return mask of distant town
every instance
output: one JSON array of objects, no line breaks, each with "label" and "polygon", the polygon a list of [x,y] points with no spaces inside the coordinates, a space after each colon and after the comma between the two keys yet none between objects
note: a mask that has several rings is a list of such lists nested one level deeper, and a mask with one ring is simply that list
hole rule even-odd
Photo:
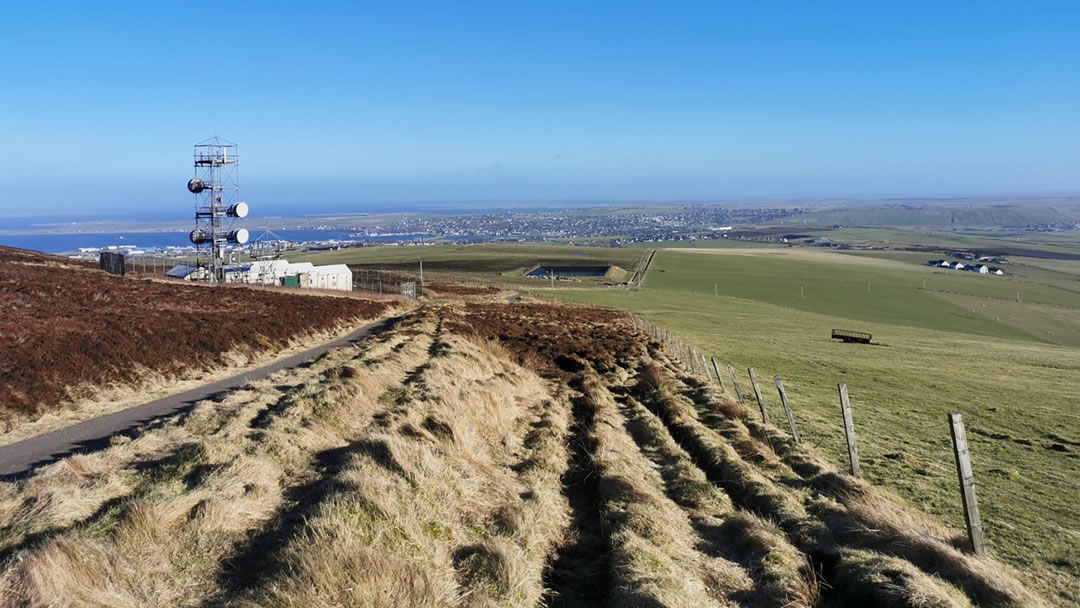
[{"label": "distant town", "polygon": [[[623,246],[640,243],[728,238],[754,238],[762,235],[735,235],[735,227],[769,223],[810,212],[808,208],[762,207],[733,208],[716,206],[687,205],[661,208],[626,207],[544,211],[519,211],[441,216],[406,216],[380,223],[372,223],[359,220],[296,225],[296,230],[252,230],[253,240],[245,244],[230,245],[226,251],[239,255],[256,253],[261,248],[323,250],[360,246],[383,245],[400,246],[457,243],[518,242],[559,242],[611,246]],[[117,243],[98,247],[81,247],[69,253],[70,257],[91,259],[102,251],[113,251],[133,256],[189,257],[196,254],[195,246],[188,243],[151,247]],[[292,237],[295,232],[303,232],[303,238]]]}]

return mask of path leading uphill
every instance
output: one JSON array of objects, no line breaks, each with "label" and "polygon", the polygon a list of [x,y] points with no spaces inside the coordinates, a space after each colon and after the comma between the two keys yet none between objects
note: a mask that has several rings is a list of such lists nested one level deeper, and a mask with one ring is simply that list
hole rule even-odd
[{"label": "path leading uphill", "polygon": [[322,355],[330,350],[351,344],[368,335],[381,332],[391,328],[406,315],[402,315],[368,324],[342,337],[253,370],[124,410],[95,418],[9,445],[0,447],[0,479],[11,480],[25,475],[36,467],[51,463],[74,453],[97,450],[107,446],[111,437],[152,422],[157,419],[179,413],[194,406],[197,402],[240,387],[251,381],[263,378],[282,369],[291,368]]}]

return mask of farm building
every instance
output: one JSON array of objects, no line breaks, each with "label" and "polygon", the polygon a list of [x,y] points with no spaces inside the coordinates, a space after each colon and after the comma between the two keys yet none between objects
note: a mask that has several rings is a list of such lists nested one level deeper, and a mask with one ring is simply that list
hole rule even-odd
[{"label": "farm building", "polygon": [[347,265],[341,264],[334,265],[315,266],[310,270],[300,274],[300,287],[305,288],[351,291],[353,287],[352,282],[352,272]]}]

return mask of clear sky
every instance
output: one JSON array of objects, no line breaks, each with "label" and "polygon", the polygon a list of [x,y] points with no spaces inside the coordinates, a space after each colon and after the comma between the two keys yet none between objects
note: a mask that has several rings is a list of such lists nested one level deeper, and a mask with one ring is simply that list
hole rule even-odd
[{"label": "clear sky", "polygon": [[0,13],[0,215],[172,209],[188,213],[192,144],[216,133],[240,144],[242,192],[255,211],[301,213],[435,202],[581,200],[604,201],[981,194],[1080,190],[1080,2],[520,2],[373,3],[275,2],[8,2]]}]

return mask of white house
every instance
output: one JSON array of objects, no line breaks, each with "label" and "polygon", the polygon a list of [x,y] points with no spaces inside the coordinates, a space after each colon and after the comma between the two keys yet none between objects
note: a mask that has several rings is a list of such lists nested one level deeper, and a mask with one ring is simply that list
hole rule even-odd
[{"label": "white house", "polygon": [[976,269],[977,272],[981,274],[988,274],[989,272],[989,267],[985,265],[979,265]]},{"label": "white house", "polygon": [[952,267],[956,270],[964,270],[966,266],[964,263],[958,262]]},{"label": "white house", "polygon": [[335,265],[315,266],[308,271],[300,274],[300,286],[304,288],[351,291],[353,287],[352,282],[352,271],[344,263]]}]

